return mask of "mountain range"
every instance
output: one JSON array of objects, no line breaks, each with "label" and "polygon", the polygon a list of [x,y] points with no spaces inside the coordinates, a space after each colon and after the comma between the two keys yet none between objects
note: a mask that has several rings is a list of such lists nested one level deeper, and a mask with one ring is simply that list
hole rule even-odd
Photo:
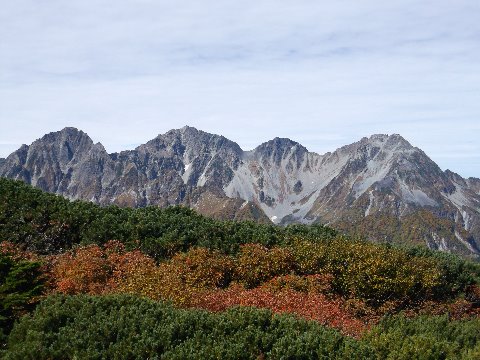
[{"label": "mountain range", "polygon": [[476,259],[480,259],[480,179],[474,178],[465,179],[450,170],[443,171],[421,150],[413,146],[400,135],[374,135],[322,155],[309,151],[302,145],[289,139],[277,138],[262,144],[250,151],[243,151],[238,144],[219,135],[210,134],[187,126],[160,135],[135,149],[109,154],[99,142],[95,144],[87,134],[74,128],[68,128],[47,134],[30,145],[23,145],[5,159],[0,159],[0,176],[20,180],[46,191],[74,199],[87,200],[103,205],[115,204],[120,206],[139,207],[154,205],[163,207],[176,204],[192,207],[201,213],[218,218],[238,220],[247,219],[278,224],[305,223],[324,223],[346,232],[366,236],[374,241],[425,244],[431,248],[459,254]]}]

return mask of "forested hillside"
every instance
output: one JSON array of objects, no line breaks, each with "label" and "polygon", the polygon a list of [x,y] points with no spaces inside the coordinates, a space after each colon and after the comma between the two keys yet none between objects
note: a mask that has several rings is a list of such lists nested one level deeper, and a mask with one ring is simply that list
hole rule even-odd
[{"label": "forested hillside", "polygon": [[33,188],[20,182],[0,178],[0,295],[3,356],[8,359],[36,358],[40,359],[163,358],[169,359],[200,358],[266,358],[413,359],[477,359],[480,355],[480,265],[446,253],[429,250],[425,247],[397,247],[376,244],[343,235],[326,226],[291,225],[286,227],[248,222],[219,221],[201,216],[189,209],[177,207],[163,209],[152,207],[137,209],[98,206],[90,203],[68,200]]},{"label": "forested hillside", "polygon": [[135,209],[115,206],[101,207],[88,202],[78,201],[72,202],[62,197],[43,192],[21,182],[0,178],[0,238],[16,244],[20,244],[23,248],[43,254],[50,254],[62,252],[80,244],[103,244],[112,239],[120,241],[129,249],[137,248],[159,260],[180,251],[186,250],[193,246],[198,246],[220,250],[226,253],[236,253],[241,244],[257,243],[269,246],[285,244],[297,236],[307,239],[330,239],[337,236],[337,232],[330,228],[320,225],[311,226],[295,225],[284,227],[262,224],[251,221],[219,221],[199,215],[192,210],[184,207],[171,207],[163,209],[154,206]]}]

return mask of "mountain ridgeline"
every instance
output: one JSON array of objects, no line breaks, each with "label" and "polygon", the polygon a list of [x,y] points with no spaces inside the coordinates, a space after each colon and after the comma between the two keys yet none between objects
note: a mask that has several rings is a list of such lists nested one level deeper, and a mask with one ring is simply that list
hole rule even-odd
[{"label": "mountain ridgeline", "polygon": [[48,134],[28,146],[24,145],[5,159],[0,159],[0,176],[23,181],[45,191],[74,199],[88,200],[101,205],[115,204],[124,207],[184,205],[192,208],[203,214],[220,219],[242,220],[247,219],[278,224],[305,223],[326,223],[346,232],[362,234],[375,241],[425,244],[429,247],[478,259],[480,255],[480,179],[466,179],[448,170],[444,172],[421,150],[413,146],[399,135],[374,135],[323,155],[315,154],[293,140],[276,138],[259,146],[251,151],[244,151],[235,143],[222,136],[210,134],[191,127],[172,130],[132,150],[109,154],[101,144],[95,144],[87,134],[74,128],[68,128]]}]

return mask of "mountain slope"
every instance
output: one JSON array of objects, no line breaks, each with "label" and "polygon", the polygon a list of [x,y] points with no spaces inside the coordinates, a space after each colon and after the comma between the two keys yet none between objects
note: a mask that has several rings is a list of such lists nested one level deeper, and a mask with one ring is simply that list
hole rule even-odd
[{"label": "mountain slope", "polygon": [[103,205],[112,204],[136,207],[151,205],[167,206],[173,204],[187,205],[204,214],[225,219],[252,219],[280,224],[321,222],[332,224],[345,231],[356,232],[360,229],[373,240],[426,243],[429,247],[476,257],[480,254],[480,179],[466,179],[448,170],[444,172],[423,152],[398,135],[374,135],[323,155],[315,154],[293,140],[276,138],[259,146],[251,151],[244,151],[235,143],[221,136],[206,133],[191,127],[185,127],[159,136],[134,150],[108,154],[101,144],[95,144],[84,132],[71,128],[48,134],[28,146],[23,146],[0,163],[0,176],[22,180],[46,191],[62,195],[72,199],[86,199]]}]

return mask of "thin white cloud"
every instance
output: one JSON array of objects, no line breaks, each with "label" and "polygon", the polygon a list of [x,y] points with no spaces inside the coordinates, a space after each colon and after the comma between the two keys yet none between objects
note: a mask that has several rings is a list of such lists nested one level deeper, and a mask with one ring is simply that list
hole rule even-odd
[{"label": "thin white cloud", "polygon": [[[314,0],[176,1],[105,1],[16,0],[3,5],[0,14],[0,120],[2,138],[29,143],[45,133],[69,126],[81,128],[112,152],[146,141],[159,133],[188,124],[212,132],[223,134],[248,149],[276,136],[289,137],[320,153],[325,152],[373,133],[399,133],[424,150],[441,166],[469,176],[480,176],[480,148],[460,149],[455,145],[478,140],[479,133],[480,54],[479,35],[480,2],[471,0],[407,1],[340,1],[328,2]],[[0,156],[6,156],[11,148],[0,146]]]}]

